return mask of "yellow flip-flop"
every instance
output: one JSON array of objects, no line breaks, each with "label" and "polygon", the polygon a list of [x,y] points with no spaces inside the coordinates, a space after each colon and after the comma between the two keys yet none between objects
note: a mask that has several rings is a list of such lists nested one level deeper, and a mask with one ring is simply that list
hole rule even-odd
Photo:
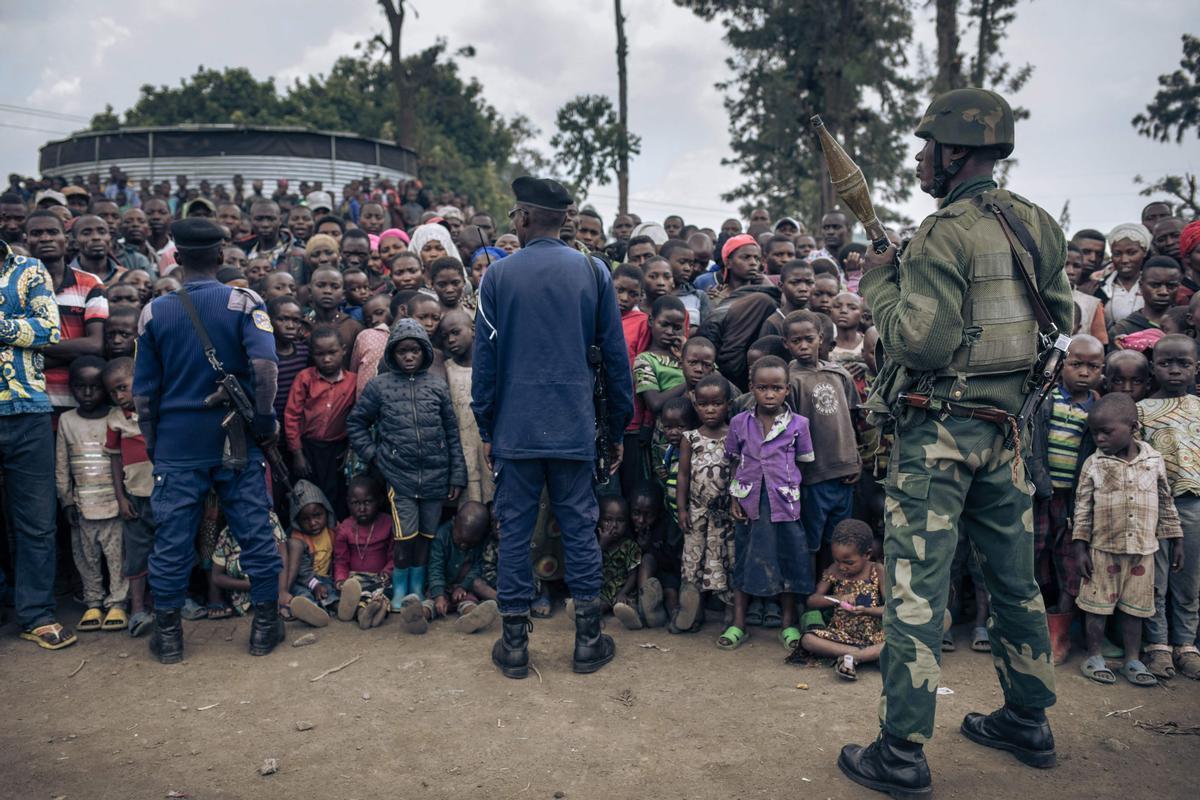
[{"label": "yellow flip-flop", "polygon": [[49,623],[30,630],[25,630],[20,633],[20,638],[34,642],[44,649],[53,650],[61,649],[76,643],[75,634],[66,631],[59,623]]},{"label": "yellow flip-flop", "polygon": [[118,606],[114,606],[108,610],[104,617],[101,627],[102,631],[118,631],[126,629],[128,625],[128,618],[124,609]]},{"label": "yellow flip-flop", "polygon": [[76,626],[76,630],[82,632],[91,632],[100,630],[102,626],[102,613],[100,608],[88,608],[79,621]]}]

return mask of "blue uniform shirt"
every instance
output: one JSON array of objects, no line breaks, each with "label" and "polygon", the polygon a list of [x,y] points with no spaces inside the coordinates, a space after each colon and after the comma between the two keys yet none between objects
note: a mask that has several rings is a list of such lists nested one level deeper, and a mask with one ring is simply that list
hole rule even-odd
[{"label": "blue uniform shirt", "polygon": [[482,439],[493,444],[493,457],[509,459],[561,459],[591,461],[595,456],[593,374],[587,362],[587,348],[594,342],[599,313],[599,341],[608,375],[610,436],[613,443],[620,443],[633,409],[632,380],[619,312],[608,268],[584,255],[556,239],[538,238],[488,268],[481,285],[473,356],[472,407]]},{"label": "blue uniform shirt", "polygon": [[[153,300],[143,311],[139,323],[133,391],[135,397],[148,398],[154,422],[154,466],[185,469],[214,467],[222,464],[225,434],[220,424],[228,409],[205,409],[202,400],[216,390],[216,373],[206,359],[203,348],[177,294],[170,294]],[[251,359],[277,360],[272,329],[261,299],[252,291],[225,286],[212,278],[186,281],[185,286],[225,369],[240,380],[253,402]],[[248,437],[248,448],[255,450]]]}]

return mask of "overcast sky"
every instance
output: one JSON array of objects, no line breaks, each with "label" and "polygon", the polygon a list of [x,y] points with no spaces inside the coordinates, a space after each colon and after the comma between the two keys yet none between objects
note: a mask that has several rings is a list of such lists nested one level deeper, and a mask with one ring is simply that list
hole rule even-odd
[{"label": "overcast sky", "polygon": [[[119,3],[0,3],[0,24],[8,33],[0,60],[5,80],[0,91],[0,160],[4,172],[35,173],[38,146],[81,123],[15,113],[13,106],[88,117],[109,102],[120,112],[132,104],[142,83],[175,84],[202,64],[209,67],[246,66],[258,77],[274,76],[282,82],[328,69],[337,56],[350,53],[353,44],[384,28],[381,12],[371,0],[336,0],[332,2],[136,0]],[[1107,228],[1136,219],[1143,203],[1131,178],[1200,169],[1200,142],[1193,135],[1182,145],[1155,143],[1136,135],[1128,121],[1154,96],[1157,76],[1178,68],[1181,32],[1200,32],[1195,3],[1176,0],[1034,0],[1022,3],[1006,44],[1006,56],[1015,63],[1034,62],[1037,72],[1015,100],[1032,111],[1031,119],[1019,124],[1012,188],[1057,214],[1068,199],[1073,227]],[[666,0],[624,0],[629,41],[630,126],[643,140],[642,154],[632,163],[631,208],[647,220],[678,212],[688,221],[715,227],[737,211],[719,197],[739,181],[736,172],[719,164],[730,151],[721,95],[712,85],[727,76],[721,24],[707,23]],[[452,50],[470,44],[478,51],[462,68],[483,83],[487,100],[504,114],[525,113],[550,138],[556,108],[576,93],[617,93],[611,0],[459,0],[453,3],[411,0],[419,15],[407,23],[403,47],[410,54],[445,36]],[[597,186],[587,199],[609,220],[615,207],[616,188]],[[918,10],[916,41],[933,40],[932,10]],[[933,203],[919,194],[902,209],[917,220],[930,211]]]}]

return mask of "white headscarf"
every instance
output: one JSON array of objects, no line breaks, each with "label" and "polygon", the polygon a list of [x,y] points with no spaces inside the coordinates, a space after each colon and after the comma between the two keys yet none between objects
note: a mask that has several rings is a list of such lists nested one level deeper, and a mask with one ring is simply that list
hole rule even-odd
[{"label": "white headscarf", "polygon": [[461,262],[463,260],[447,229],[442,225],[435,223],[420,224],[412,233],[408,249],[419,256],[425,244],[432,240],[440,241],[448,255],[457,259]]},{"label": "white headscarf", "polygon": [[650,237],[656,248],[662,246],[669,238],[663,227],[659,223],[653,222],[644,222],[635,227],[632,231],[630,237],[631,239],[640,236],[646,236]]},{"label": "white headscarf", "polygon": [[1144,251],[1149,252],[1152,241],[1152,235],[1146,227],[1138,223],[1122,223],[1114,228],[1108,235],[1108,242],[1110,246],[1123,239],[1128,239],[1140,245]]}]

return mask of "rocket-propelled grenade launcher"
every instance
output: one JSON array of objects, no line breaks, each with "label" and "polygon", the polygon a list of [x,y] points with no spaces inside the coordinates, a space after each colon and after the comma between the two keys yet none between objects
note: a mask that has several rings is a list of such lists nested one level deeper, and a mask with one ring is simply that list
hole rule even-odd
[{"label": "rocket-propelled grenade launcher", "polygon": [[865,177],[861,169],[827,130],[819,115],[811,117],[812,126],[819,139],[832,183],[839,197],[863,225],[876,253],[882,253],[886,251],[890,243],[873,207]]}]

